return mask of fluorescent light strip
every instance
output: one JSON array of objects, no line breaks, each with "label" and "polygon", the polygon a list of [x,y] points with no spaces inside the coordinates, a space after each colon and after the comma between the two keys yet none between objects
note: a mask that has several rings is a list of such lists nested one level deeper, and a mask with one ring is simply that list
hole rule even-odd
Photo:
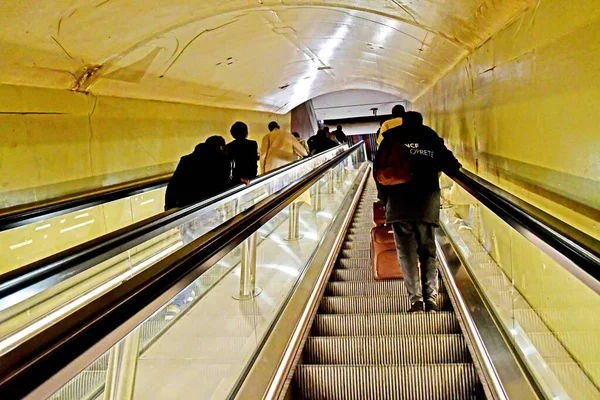
[{"label": "fluorescent light strip", "polygon": [[58,319],[63,317],[70,312],[100,296],[112,288],[118,286],[124,281],[130,278],[142,269],[175,250],[184,244],[180,241],[127,271],[94,289],[61,308],[12,335],[0,342],[0,355],[4,354],[21,343],[22,341],[52,324]]},{"label": "fluorescent light strip", "polygon": [[152,203],[156,200],[154,199],[149,199],[151,200],[147,200],[139,204],[143,206],[144,205]]},{"label": "fluorescent light strip", "polygon": [[45,229],[50,227],[52,225],[50,224],[44,224],[46,225],[42,225],[35,228],[35,231],[37,231]]},{"label": "fluorescent light strip", "polygon": [[20,243],[10,246],[9,248],[12,250],[28,245],[32,243],[34,241],[30,239]]},{"label": "fluorescent light strip", "polygon": [[60,230],[60,233],[64,233],[88,225],[92,224],[96,221],[94,219],[66,228]]},{"label": "fluorescent light strip", "polygon": [[80,214],[76,216],[75,215],[75,219],[77,219],[89,216],[89,213],[82,213],[84,214]]}]

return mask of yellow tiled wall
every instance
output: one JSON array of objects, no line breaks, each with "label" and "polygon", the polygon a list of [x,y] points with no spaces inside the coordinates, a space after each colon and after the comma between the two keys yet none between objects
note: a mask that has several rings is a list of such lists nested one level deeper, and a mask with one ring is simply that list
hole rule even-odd
[{"label": "yellow tiled wall", "polygon": [[181,156],[191,152],[197,143],[201,142],[211,135],[223,135],[227,141],[232,140],[228,130],[234,122],[240,120],[249,124],[250,138],[259,141],[267,131],[267,125],[270,120],[277,120],[283,128],[290,130],[290,115],[278,115],[262,112],[228,109],[182,104],[87,95],[63,90],[46,89],[12,85],[0,85],[0,131],[3,139],[0,143],[0,193],[84,179],[178,161]]}]

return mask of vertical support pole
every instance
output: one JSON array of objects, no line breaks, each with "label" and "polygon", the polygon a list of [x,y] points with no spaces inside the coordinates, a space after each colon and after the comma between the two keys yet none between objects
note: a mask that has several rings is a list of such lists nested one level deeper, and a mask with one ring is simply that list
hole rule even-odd
[{"label": "vertical support pole", "polygon": [[327,185],[329,195],[334,193],[334,171],[330,170],[328,173],[327,178]]},{"label": "vertical support pole", "polygon": [[140,328],[138,327],[128,335],[110,350],[108,371],[104,393],[104,400],[129,400],[133,399],[135,381],[139,351],[140,333]]},{"label": "vertical support pole", "polygon": [[256,270],[257,248],[257,231],[243,242],[242,249],[240,271],[240,280],[239,293],[233,297],[234,299],[241,300],[249,299],[255,297],[260,293],[260,289],[256,287]]},{"label": "vertical support pole", "polygon": [[321,196],[321,182],[320,180],[316,182],[315,187],[315,193],[313,205],[313,211],[321,211],[322,207]]},{"label": "vertical support pole", "polygon": [[299,230],[299,215],[300,203],[293,202],[289,206],[289,212],[288,235],[288,241],[294,241],[300,239]]}]

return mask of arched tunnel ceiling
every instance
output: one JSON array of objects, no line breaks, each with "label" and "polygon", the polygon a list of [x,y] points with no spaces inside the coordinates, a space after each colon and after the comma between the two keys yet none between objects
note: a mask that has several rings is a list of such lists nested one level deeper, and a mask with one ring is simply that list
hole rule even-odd
[{"label": "arched tunnel ceiling", "polygon": [[382,0],[378,1],[194,0],[57,0],[42,2],[35,0],[16,0],[0,2],[0,82],[84,91],[98,94],[229,107],[285,112],[311,98],[332,91],[355,88],[380,90],[413,100],[430,87],[458,62],[526,9],[535,5],[536,0]]}]

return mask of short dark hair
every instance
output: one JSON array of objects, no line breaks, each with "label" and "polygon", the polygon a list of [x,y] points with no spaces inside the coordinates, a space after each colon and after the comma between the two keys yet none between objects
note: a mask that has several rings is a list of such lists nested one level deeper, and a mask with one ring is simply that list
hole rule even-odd
[{"label": "short dark hair", "polygon": [[316,134],[316,136],[319,136],[320,137],[325,135],[326,134],[325,130],[321,129],[319,129]]},{"label": "short dark hair", "polygon": [[338,131],[341,131],[343,129],[342,125],[338,125],[337,128]]},{"label": "short dark hair", "polygon": [[269,132],[270,131],[272,131],[276,129],[280,128],[280,127],[277,122],[273,121],[271,121],[268,125]]},{"label": "short dark hair", "polygon": [[392,116],[396,118],[398,117],[402,117],[405,113],[405,109],[404,106],[400,105],[395,105],[392,109]]},{"label": "short dark hair", "polygon": [[423,117],[421,113],[414,111],[410,111],[406,113],[405,114],[403,118],[403,124],[415,126],[416,125],[423,125]]},{"label": "short dark hair", "polygon": [[223,147],[227,144],[226,143],[225,139],[221,136],[216,135],[210,137],[206,139],[205,143],[210,146],[219,148]]},{"label": "short dark hair", "polygon": [[297,138],[300,138],[300,136],[298,132],[292,132],[292,135]]},{"label": "short dark hair", "polygon": [[240,121],[238,121],[233,124],[230,130],[231,135],[236,139],[243,139],[247,137],[248,135],[248,126],[244,123]]},{"label": "short dark hair", "polygon": [[329,133],[330,132],[330,128],[327,126],[326,126],[322,128],[325,133]]}]

